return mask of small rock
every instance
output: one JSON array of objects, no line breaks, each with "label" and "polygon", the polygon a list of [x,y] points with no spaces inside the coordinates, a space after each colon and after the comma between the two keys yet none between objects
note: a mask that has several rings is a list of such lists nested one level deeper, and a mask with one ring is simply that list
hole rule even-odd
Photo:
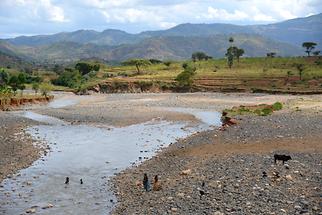
[{"label": "small rock", "polygon": [[47,205],[42,207],[42,209],[48,209],[53,207],[53,205],[51,204],[47,204]]},{"label": "small rock", "polygon": [[295,204],[294,209],[299,210],[303,209],[300,207],[302,206],[297,205],[296,206]]},{"label": "small rock", "polygon": [[27,213],[35,213],[36,211],[36,209],[34,208],[29,208],[31,209],[27,209],[26,212]]},{"label": "small rock", "polygon": [[191,174],[191,169],[189,169],[181,171],[181,175],[187,175]]},{"label": "small rock", "polygon": [[179,210],[176,208],[171,208],[172,213],[173,212],[177,212]]},{"label": "small rock", "polygon": [[292,181],[290,180],[294,180],[293,179],[291,175],[286,175],[285,177],[286,179]]},{"label": "small rock", "polygon": [[212,215],[223,215],[225,214],[219,211],[217,211]]},{"label": "small rock", "polygon": [[180,197],[184,197],[184,193],[178,193],[177,196]]}]

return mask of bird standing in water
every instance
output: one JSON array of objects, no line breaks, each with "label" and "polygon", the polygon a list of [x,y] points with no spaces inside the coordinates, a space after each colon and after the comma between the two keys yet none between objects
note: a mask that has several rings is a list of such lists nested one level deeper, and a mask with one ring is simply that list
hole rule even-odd
[{"label": "bird standing in water", "polygon": [[66,177],[65,184],[69,184],[69,177]]},{"label": "bird standing in water", "polygon": [[83,184],[83,180],[81,178],[80,180],[80,184]]}]

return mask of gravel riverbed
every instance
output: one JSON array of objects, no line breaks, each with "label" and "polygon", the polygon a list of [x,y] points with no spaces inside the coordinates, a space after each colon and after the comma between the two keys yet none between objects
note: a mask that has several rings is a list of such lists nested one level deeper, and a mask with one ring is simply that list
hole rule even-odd
[{"label": "gravel riverbed", "polygon": [[[216,130],[203,132],[177,142],[152,159],[135,168],[128,169],[117,176],[111,181],[114,185],[119,202],[113,214],[251,214],[321,214],[320,196],[321,186],[322,134],[322,114],[318,112],[291,112],[285,111],[267,117],[249,116],[238,117],[239,121],[238,125],[223,131]],[[152,179],[154,175],[159,175],[163,190],[159,191],[145,192],[141,186],[136,186],[137,182],[142,180],[144,172]],[[285,164],[279,163],[275,166],[273,156],[276,153],[291,155],[292,159]],[[187,174],[182,174],[184,170],[189,170]],[[201,196],[200,190],[206,193]]]},{"label": "gravel riverbed", "polygon": [[[80,97],[67,95],[67,100],[72,99],[78,101],[69,106],[62,106],[54,108],[45,106],[37,107],[30,107],[34,112],[56,117],[70,123],[91,125],[99,127],[124,126],[145,122],[157,118],[170,121],[194,122],[199,119],[188,113],[175,111],[170,108],[189,108],[210,111],[221,111],[226,108],[239,105],[271,104],[277,101],[283,102],[285,109],[268,117],[248,116],[236,116],[238,124],[223,131],[218,129],[197,133],[185,139],[179,140],[149,160],[136,167],[129,168],[113,177],[110,182],[113,187],[118,200],[112,214],[275,214],[321,214],[320,196],[321,192],[322,114],[322,95],[304,96],[248,94],[193,93],[192,94],[121,94],[84,96]],[[34,146],[35,141],[23,132],[26,127],[36,125],[34,121],[26,119],[12,113],[0,112],[0,180],[20,169],[24,168],[40,157],[40,149]],[[162,191],[144,192],[142,187],[136,185],[142,181],[144,172],[148,174],[150,181],[155,175],[159,175],[162,187]],[[273,159],[275,153],[291,155],[292,159],[284,164],[275,165]]]}]

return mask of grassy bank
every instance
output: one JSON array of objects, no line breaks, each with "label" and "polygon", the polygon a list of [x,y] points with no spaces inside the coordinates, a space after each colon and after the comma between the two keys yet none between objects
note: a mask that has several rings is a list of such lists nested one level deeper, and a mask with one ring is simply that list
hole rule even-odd
[{"label": "grassy bank", "polygon": [[[303,57],[295,58],[243,58],[238,62],[236,61],[230,70],[225,59],[214,59],[194,62],[190,61],[185,61],[190,65],[196,68],[196,72],[193,83],[189,90],[192,91],[220,91],[225,92],[229,91],[236,92],[247,92],[288,93],[322,93],[322,58],[316,57],[309,58]],[[135,66],[102,66],[99,72],[90,80],[86,84],[86,89],[91,89],[95,86],[106,83],[117,88],[111,88],[111,91],[118,91],[119,85],[146,85],[142,87],[146,89],[147,85],[159,86],[160,90],[165,86],[170,86],[171,89],[176,89],[176,83],[175,79],[179,73],[183,71],[182,65],[184,62],[173,62],[168,66],[163,63],[149,65],[141,67],[139,75]],[[298,65],[302,65],[302,71],[298,70]]]}]

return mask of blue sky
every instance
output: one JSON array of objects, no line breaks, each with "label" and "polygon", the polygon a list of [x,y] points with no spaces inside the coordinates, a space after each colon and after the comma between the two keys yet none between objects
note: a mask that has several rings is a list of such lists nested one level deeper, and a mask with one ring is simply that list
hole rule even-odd
[{"label": "blue sky", "polygon": [[304,17],[322,12],[322,0],[0,0],[0,38],[5,38],[23,35],[50,34],[65,31],[73,31],[81,29],[90,29],[100,31],[110,28],[114,28],[124,30],[131,33],[135,33],[147,30],[156,30],[169,28],[182,23],[211,23],[252,24],[259,24],[276,22],[299,17]]}]

